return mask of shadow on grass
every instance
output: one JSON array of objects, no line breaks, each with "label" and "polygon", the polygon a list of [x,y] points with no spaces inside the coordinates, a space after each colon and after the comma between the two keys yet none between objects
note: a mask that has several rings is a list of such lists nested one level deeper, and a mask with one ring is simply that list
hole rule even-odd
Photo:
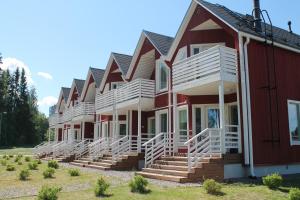
[{"label": "shadow on grass", "polygon": [[218,197],[224,196],[227,194],[221,191],[220,192],[208,193],[209,194],[213,196],[220,196]]},{"label": "shadow on grass", "polygon": [[150,194],[152,191],[149,189],[144,190],[146,191],[130,191],[133,193],[145,195]]},{"label": "shadow on grass", "polygon": [[105,194],[101,195],[97,196],[97,197],[102,198],[109,198],[113,196],[113,194]]}]

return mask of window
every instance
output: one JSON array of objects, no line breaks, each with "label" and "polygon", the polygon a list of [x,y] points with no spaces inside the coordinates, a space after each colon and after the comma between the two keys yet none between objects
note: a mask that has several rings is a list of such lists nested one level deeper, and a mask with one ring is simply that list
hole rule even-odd
[{"label": "window", "polygon": [[188,126],[187,128],[188,124],[187,113],[187,109],[185,108],[178,110],[179,128],[179,142],[180,142],[184,143],[183,142],[187,141],[188,137]]},{"label": "window", "polygon": [[210,128],[218,128],[220,127],[219,123],[220,119],[219,114],[219,109],[217,108],[208,108],[207,111],[207,127]]},{"label": "window", "polygon": [[123,85],[123,82],[113,82],[112,81],[111,86],[112,91],[113,89],[117,89]]},{"label": "window", "polygon": [[155,122],[156,130],[156,134],[165,133],[169,132],[168,131],[168,110],[166,109],[162,110],[160,110],[155,112]]},{"label": "window", "polygon": [[289,127],[289,131],[290,135],[291,145],[300,145],[300,128],[299,130],[300,122],[300,102],[294,101],[288,101],[288,113]]},{"label": "window", "polygon": [[156,78],[156,82],[157,92],[159,92],[166,91],[168,88],[168,77],[169,75],[168,68],[164,62],[160,60],[158,60],[156,64],[156,74],[157,74]]},{"label": "window", "polygon": [[126,123],[120,123],[119,126],[119,135],[122,136],[126,136],[127,134],[127,132]]},{"label": "window", "polygon": [[194,55],[198,54],[213,47],[218,45],[225,46],[225,43],[209,43],[205,44],[195,44],[191,45],[191,54]]},{"label": "window", "polygon": [[194,111],[195,117],[195,123],[194,121],[195,125],[195,132],[196,130],[195,134],[197,134],[201,132],[202,130],[202,120],[201,113],[201,109],[200,107],[196,107]]},{"label": "window", "polygon": [[149,135],[147,136],[151,137],[155,135],[155,118],[154,117],[150,117],[149,119],[148,117],[148,133]]}]

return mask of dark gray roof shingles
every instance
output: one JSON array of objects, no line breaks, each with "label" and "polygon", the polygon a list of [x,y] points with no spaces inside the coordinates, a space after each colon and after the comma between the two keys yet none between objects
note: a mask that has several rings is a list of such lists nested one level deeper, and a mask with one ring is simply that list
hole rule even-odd
[{"label": "dark gray roof shingles", "polygon": [[90,67],[90,69],[94,79],[95,79],[96,86],[97,88],[100,87],[101,82],[105,72],[105,70],[101,69],[94,68]]},{"label": "dark gray roof shingles", "polygon": [[[267,34],[270,35],[271,31],[271,26],[262,22],[262,32],[256,32],[253,26],[253,20],[252,16],[248,15],[244,15],[229,9],[224,6],[217,4],[213,4],[203,0],[195,0],[198,2],[203,5],[223,20],[239,31],[245,32],[250,34],[264,38],[265,32],[265,30],[267,30]],[[298,49],[300,49],[300,36],[294,33],[290,33],[290,32],[281,28],[277,27],[273,25],[273,38],[275,42],[292,47]],[[270,39],[270,37],[267,38]],[[266,28],[265,27],[266,24]]]},{"label": "dark gray roof shingles", "polygon": [[167,36],[152,32],[144,30],[143,31],[148,38],[153,44],[158,51],[163,55],[167,55],[168,52],[173,42],[174,38],[169,36]]},{"label": "dark gray roof shingles", "polygon": [[78,79],[74,79],[75,84],[77,89],[78,95],[80,96],[82,92],[84,86],[85,80]]},{"label": "dark gray roof shingles", "polygon": [[65,103],[67,103],[67,99],[68,100],[71,88],[62,87],[61,90],[62,88],[62,92]]},{"label": "dark gray roof shingles", "polygon": [[115,53],[111,53],[113,54],[116,61],[118,65],[121,69],[122,72],[124,76],[126,75],[130,65],[132,58],[132,56],[123,54]]}]

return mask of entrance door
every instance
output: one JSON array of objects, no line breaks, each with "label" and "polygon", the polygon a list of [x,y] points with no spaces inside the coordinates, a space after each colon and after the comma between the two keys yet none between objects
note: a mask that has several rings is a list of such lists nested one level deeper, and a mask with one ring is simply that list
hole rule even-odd
[{"label": "entrance door", "polygon": [[168,131],[168,124],[167,117],[167,113],[163,113],[159,115],[159,132],[157,133],[167,133]]},{"label": "entrance door", "polygon": [[206,122],[207,120],[206,126],[207,124],[207,128],[219,128],[220,126],[220,116],[219,109],[217,108],[207,108],[207,118]]},{"label": "entrance door", "polygon": [[194,107],[193,112],[193,135],[197,135],[198,134],[204,129],[202,123],[203,123],[202,120],[203,116],[202,118],[202,108],[200,107]]},{"label": "entrance door", "polygon": [[154,117],[150,117],[149,119],[148,117],[148,138],[150,138],[154,136],[155,134],[155,118]]},{"label": "entrance door", "polygon": [[126,136],[127,134],[127,128],[125,120],[124,122],[119,122],[119,136],[122,137]]}]

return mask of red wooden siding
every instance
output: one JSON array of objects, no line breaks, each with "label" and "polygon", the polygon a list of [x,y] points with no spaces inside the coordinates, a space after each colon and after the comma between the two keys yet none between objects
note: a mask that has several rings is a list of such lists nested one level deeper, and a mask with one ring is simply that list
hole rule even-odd
[{"label": "red wooden siding", "polygon": [[94,79],[92,75],[90,75],[87,87],[85,91],[83,91],[84,93],[83,102],[84,102],[88,91],[89,87],[93,82],[94,84]]},{"label": "red wooden siding", "polygon": [[[120,69],[119,68],[116,62],[114,60],[112,64],[106,80],[104,85],[108,84],[106,83],[118,82],[122,82],[124,81],[122,77],[122,73],[120,72],[114,72],[113,74],[113,71],[118,70],[116,69]],[[103,92],[104,88],[103,90],[100,92]]]}]

